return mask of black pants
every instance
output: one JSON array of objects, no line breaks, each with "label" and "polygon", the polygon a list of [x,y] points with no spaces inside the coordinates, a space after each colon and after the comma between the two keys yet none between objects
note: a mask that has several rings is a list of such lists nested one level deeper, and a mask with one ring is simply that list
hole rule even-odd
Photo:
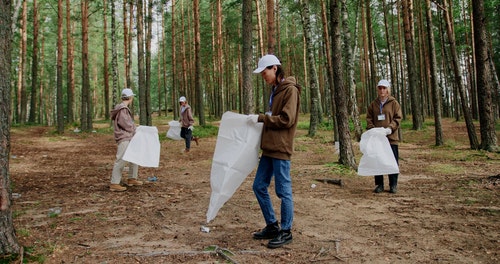
[{"label": "black pants", "polygon": [[191,142],[192,138],[192,130],[187,129],[189,128],[181,127],[181,132],[180,136],[185,139],[185,147],[186,149],[190,149]]},{"label": "black pants", "polygon": [[[389,181],[389,186],[397,186],[398,179],[398,175],[400,174],[390,174],[388,175]],[[398,163],[399,166],[398,158],[399,160],[398,145],[395,145],[391,144],[391,148],[397,163]],[[375,185],[382,185],[384,184],[384,180],[383,175],[378,175],[374,177],[375,179]]]}]

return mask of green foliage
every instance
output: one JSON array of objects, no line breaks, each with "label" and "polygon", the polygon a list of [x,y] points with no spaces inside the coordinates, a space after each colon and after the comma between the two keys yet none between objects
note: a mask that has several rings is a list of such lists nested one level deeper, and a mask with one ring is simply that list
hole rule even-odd
[{"label": "green foliage", "polygon": [[208,124],[204,126],[195,126],[193,133],[195,136],[203,138],[206,137],[217,136],[218,132],[218,126],[210,125],[212,124]]},{"label": "green foliage", "polygon": [[340,175],[350,177],[356,176],[357,175],[356,171],[355,171],[349,167],[348,167],[337,162],[332,162],[334,163],[326,163],[325,166],[331,169],[332,173],[333,173],[336,175]]}]

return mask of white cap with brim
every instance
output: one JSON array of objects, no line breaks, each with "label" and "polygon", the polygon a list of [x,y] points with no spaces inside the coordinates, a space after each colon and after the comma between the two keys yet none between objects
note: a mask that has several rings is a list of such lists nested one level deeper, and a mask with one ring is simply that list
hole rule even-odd
[{"label": "white cap with brim", "polygon": [[378,88],[378,86],[382,86],[388,88],[390,88],[390,84],[389,81],[388,81],[384,79],[380,80],[377,86]]},{"label": "white cap with brim", "polygon": [[179,102],[186,102],[186,97],[182,96],[179,98]]},{"label": "white cap with brim", "polygon": [[122,91],[122,97],[128,97],[133,96],[135,95],[132,90],[128,88],[124,88]]},{"label": "white cap with brim", "polygon": [[270,54],[266,55],[259,59],[258,66],[253,72],[254,73],[261,73],[266,67],[276,65],[281,65],[281,64],[279,60],[275,55]]}]

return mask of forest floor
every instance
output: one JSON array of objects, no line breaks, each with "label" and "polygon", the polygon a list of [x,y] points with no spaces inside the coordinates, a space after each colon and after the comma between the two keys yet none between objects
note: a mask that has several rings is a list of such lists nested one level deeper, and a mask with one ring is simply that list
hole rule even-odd
[{"label": "forest floor", "polygon": [[[374,177],[363,177],[337,164],[338,156],[334,150],[331,131],[319,131],[315,138],[306,137],[307,130],[298,130],[292,164],[293,187],[295,206],[292,244],[276,249],[267,249],[266,242],[252,239],[252,233],[264,227],[265,223],[251,188],[255,172],[251,173],[234,195],[222,208],[214,220],[206,224],[206,214],[210,197],[210,172],[216,137],[202,137],[199,146],[194,145],[190,154],[182,154],[183,141],[162,140],[160,168],[139,168],[139,178],[146,182],[143,186],[130,188],[124,193],[110,192],[108,188],[116,147],[109,124],[101,124],[96,133],[74,133],[72,129],[58,136],[51,127],[13,127],[11,131],[10,177],[12,181],[14,225],[20,245],[24,246],[23,263],[40,263],[410,263],[500,263],[500,154],[469,150],[465,124],[447,118],[443,122],[445,146],[434,147],[434,127],[429,125],[422,131],[403,130],[404,139],[400,146],[400,167],[399,190],[397,194],[384,193],[373,194]],[[342,179],[343,186],[324,183],[314,179]],[[166,121],[156,122],[159,132],[163,134],[169,129]],[[271,192],[279,220],[279,204],[272,187]],[[354,143],[357,163],[361,155],[358,143]],[[150,176],[157,176],[157,182],[147,182]],[[202,232],[201,226],[209,227],[209,232]]]}]

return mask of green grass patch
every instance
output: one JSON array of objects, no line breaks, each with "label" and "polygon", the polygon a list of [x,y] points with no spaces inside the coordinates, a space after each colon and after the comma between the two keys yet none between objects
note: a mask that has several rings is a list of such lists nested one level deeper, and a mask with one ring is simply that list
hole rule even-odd
[{"label": "green grass patch", "polygon": [[333,162],[331,163],[326,163],[325,166],[331,169],[331,171],[335,174],[345,176],[356,176],[357,174],[357,172],[349,167],[348,167],[337,162]]},{"label": "green grass patch", "polygon": [[452,175],[456,175],[463,174],[464,170],[464,168],[455,164],[452,164],[440,163],[438,164],[432,164],[427,167],[427,169],[430,173],[434,173]]},{"label": "green grass patch", "polygon": [[16,229],[16,235],[19,237],[28,237],[30,236],[30,232],[29,230],[24,228],[19,228],[21,229]]}]

